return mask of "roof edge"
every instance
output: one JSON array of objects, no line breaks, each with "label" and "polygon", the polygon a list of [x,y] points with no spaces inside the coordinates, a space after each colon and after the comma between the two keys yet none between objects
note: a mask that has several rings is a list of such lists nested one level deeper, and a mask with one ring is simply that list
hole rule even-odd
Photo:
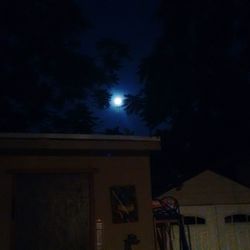
[{"label": "roof edge", "polygon": [[73,134],[53,133],[0,133],[0,139],[49,139],[66,140],[70,139],[71,140],[96,140],[117,141],[146,141],[151,142],[149,141],[156,142],[160,142],[160,138],[158,137],[137,136],[123,135],[113,135],[93,134]]}]

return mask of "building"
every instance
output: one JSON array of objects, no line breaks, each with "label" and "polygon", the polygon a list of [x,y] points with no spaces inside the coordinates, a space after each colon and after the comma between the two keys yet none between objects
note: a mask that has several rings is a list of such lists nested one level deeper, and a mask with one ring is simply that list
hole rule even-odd
[{"label": "building", "polygon": [[46,250],[79,249],[115,250],[124,248],[124,241],[132,235],[141,241],[132,247],[138,250],[152,250],[154,245],[151,203],[151,191],[149,153],[154,150],[160,150],[160,140],[156,138],[124,136],[78,135],[60,134],[0,134],[0,250],[21,249],[42,249]]},{"label": "building", "polygon": [[[201,250],[205,249],[210,250],[248,250],[250,245],[250,190],[249,188],[231,180],[214,172],[207,170],[192,178],[184,182],[181,188],[171,190],[161,195],[159,198],[166,196],[173,196],[178,200],[180,207],[181,214],[184,216],[184,222],[186,226],[186,235],[189,236],[191,242],[192,250]],[[179,249],[179,243],[178,234],[176,226],[173,226],[173,232],[174,249]]]}]

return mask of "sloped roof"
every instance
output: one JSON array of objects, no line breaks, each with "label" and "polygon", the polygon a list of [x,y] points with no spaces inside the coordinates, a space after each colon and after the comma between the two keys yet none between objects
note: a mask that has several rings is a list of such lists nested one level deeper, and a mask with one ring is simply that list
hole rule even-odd
[{"label": "sloped roof", "polygon": [[210,170],[206,170],[201,173],[184,182],[182,186],[177,189],[175,188],[168,191],[159,196],[159,198],[166,196],[173,196],[179,201],[180,205],[199,205],[222,204],[231,204],[246,203],[250,203],[250,189],[224,176],[218,174]]}]

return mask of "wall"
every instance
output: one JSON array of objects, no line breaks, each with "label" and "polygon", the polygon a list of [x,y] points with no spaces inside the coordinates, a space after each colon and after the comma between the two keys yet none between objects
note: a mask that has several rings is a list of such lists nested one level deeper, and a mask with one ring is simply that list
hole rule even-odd
[{"label": "wall", "polygon": [[[203,225],[189,225],[190,235],[193,250],[204,249],[219,250],[223,249],[230,250],[248,250],[250,243],[250,223],[241,223],[229,224],[225,223],[224,218],[231,215],[236,214],[249,214],[250,208],[250,204],[246,204],[234,205],[229,204],[225,205],[221,205],[181,206],[181,213],[186,216],[198,216],[204,218],[207,222]],[[179,246],[178,237],[174,238],[174,250],[179,250]],[[175,229],[175,235],[179,235],[176,227]]]},{"label": "wall", "polygon": [[[123,241],[128,233],[135,233],[141,241],[139,245],[134,247],[134,249],[153,249],[153,240],[152,236],[153,232],[151,203],[150,180],[149,164],[147,159],[142,157],[143,158],[112,158],[114,160],[106,159],[105,163],[106,167],[101,169],[96,175],[95,181],[99,183],[96,187],[96,216],[99,218],[103,218],[105,230],[105,250],[119,249],[123,249]],[[128,184],[134,184],[136,185],[139,219],[138,223],[112,224],[110,200],[110,195],[109,190],[110,185],[126,185]]]},{"label": "wall", "polygon": [[[11,193],[12,189],[12,179],[10,175],[8,175],[0,173],[0,222],[1,220],[0,227],[0,249],[5,250],[10,249],[10,245],[11,241],[10,239],[11,233],[11,205],[12,197]],[[1,163],[0,167],[2,167]]]},{"label": "wall", "polygon": [[[189,216],[198,216],[206,219],[206,225],[193,225],[189,226],[193,250],[201,249],[218,250],[224,249],[231,250],[248,250],[250,242],[250,223],[225,224],[224,219],[225,217],[233,214],[249,214],[250,208],[250,189],[223,176],[217,174],[211,171],[205,171],[200,174],[184,182],[180,190],[172,189],[161,196],[174,196],[179,202],[182,215]],[[174,250],[178,250],[178,236],[175,240],[175,246]]]},{"label": "wall", "polygon": [[[11,203],[12,193],[11,195],[12,180],[11,175],[5,174],[6,170],[25,170],[48,171],[52,169],[52,171],[64,171],[72,169],[74,171],[92,171],[94,183],[93,187],[94,203],[94,210],[95,218],[99,218],[103,220],[104,226],[104,250],[114,250],[123,249],[123,242],[128,233],[135,233],[142,242],[132,248],[135,250],[149,250],[153,249],[153,227],[151,207],[150,173],[148,156],[127,156],[99,157],[75,156],[0,156],[0,217],[1,221],[0,226],[0,250],[10,250],[11,224]],[[110,197],[109,187],[115,185],[131,185],[136,187],[139,217],[139,221],[134,223],[116,224],[112,224]]]}]

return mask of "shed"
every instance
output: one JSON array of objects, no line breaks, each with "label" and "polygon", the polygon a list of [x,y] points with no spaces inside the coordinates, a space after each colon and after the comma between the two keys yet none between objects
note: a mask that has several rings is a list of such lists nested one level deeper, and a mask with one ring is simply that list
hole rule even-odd
[{"label": "shed", "polygon": [[93,249],[104,250],[124,249],[124,240],[128,239],[128,235],[136,236],[141,242],[133,246],[135,250],[151,250],[154,246],[151,204],[150,163],[149,159],[150,151],[160,150],[160,142],[158,138],[125,136],[85,135],[67,134],[0,134],[0,250],[14,250],[52,250],[61,249],[88,250]]},{"label": "shed", "polygon": [[[178,200],[180,207],[181,214],[184,216],[184,222],[186,225],[187,235],[190,234],[191,248],[193,250],[201,250],[205,249],[210,250],[248,250],[250,245],[250,190],[249,188],[223,176],[209,170],[207,170],[184,182],[181,188],[171,190],[161,195],[159,198],[166,196],[173,196]],[[179,249],[178,236],[177,230],[175,227],[172,234],[175,234],[174,241],[174,249]]]}]

